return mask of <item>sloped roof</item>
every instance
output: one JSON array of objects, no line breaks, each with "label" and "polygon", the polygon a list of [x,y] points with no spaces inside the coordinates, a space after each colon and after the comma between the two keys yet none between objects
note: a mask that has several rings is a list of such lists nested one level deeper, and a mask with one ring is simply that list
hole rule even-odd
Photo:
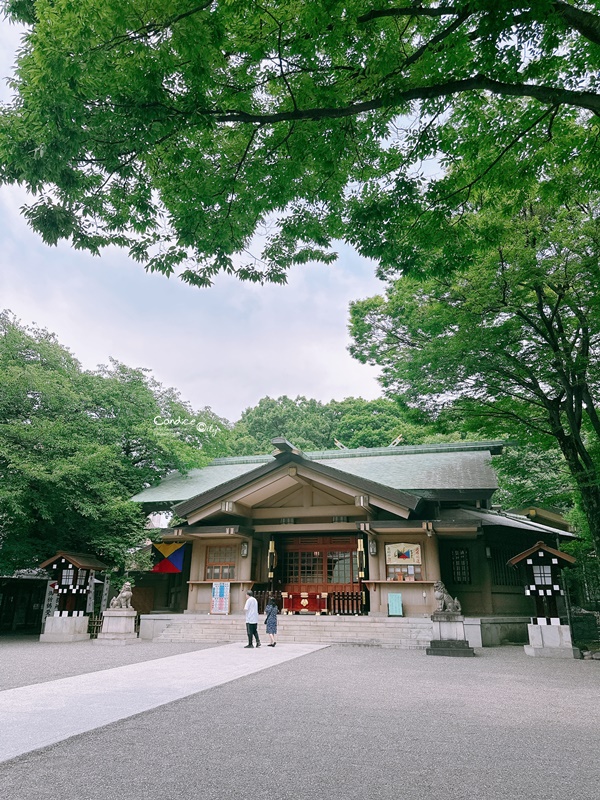
[{"label": "sloped roof", "polygon": [[543,551],[568,563],[572,564],[576,562],[576,558],[571,555],[547,546],[543,541],[539,541],[534,545],[526,550],[510,559],[507,563],[514,566],[525,559],[529,556],[538,551]]},{"label": "sloped roof", "polygon": [[498,486],[489,451],[478,452],[451,452],[405,453],[400,456],[376,455],[358,456],[341,463],[326,459],[314,459],[325,465],[334,466],[339,470],[386,485],[391,488],[421,495],[429,494],[436,490],[496,490]]},{"label": "sloped roof", "polygon": [[497,526],[514,528],[539,533],[557,535],[561,537],[576,538],[574,534],[556,528],[531,521],[527,517],[505,512],[497,512],[486,510],[479,510],[463,508],[456,509],[442,509],[440,516],[445,521],[466,521],[475,520],[484,526]]},{"label": "sloped roof", "polygon": [[80,569],[88,569],[101,571],[109,569],[108,565],[101,561],[95,556],[91,554],[73,553],[65,551],[59,551],[56,555],[40,564],[40,568],[44,568],[51,565],[59,560],[63,558]]},{"label": "sloped roof", "polygon": [[[502,441],[451,443],[405,447],[320,451],[303,454],[303,458],[357,478],[375,483],[390,489],[420,496],[432,495],[437,491],[452,491],[479,490],[490,495],[498,486],[495,473],[491,465],[491,453],[501,451]],[[130,499],[148,505],[168,507],[213,490],[275,460],[274,455],[214,459],[206,468],[191,470],[186,476],[174,472],[155,486],[144,490]]]}]

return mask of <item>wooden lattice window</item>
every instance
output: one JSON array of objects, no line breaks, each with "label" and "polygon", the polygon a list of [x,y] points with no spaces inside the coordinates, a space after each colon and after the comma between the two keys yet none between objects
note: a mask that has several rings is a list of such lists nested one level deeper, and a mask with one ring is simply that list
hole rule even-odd
[{"label": "wooden lattice window", "polygon": [[467,548],[453,548],[450,552],[453,584],[471,584],[471,573],[469,556],[469,552]]},{"label": "wooden lattice window", "polygon": [[300,552],[300,583],[307,584],[323,582],[323,553],[319,551],[312,551],[310,552]]},{"label": "wooden lattice window", "polygon": [[235,579],[236,546],[212,546],[207,548],[206,575],[206,580],[219,581],[226,581]]},{"label": "wooden lattice window", "polygon": [[354,551],[327,551],[327,583],[344,584],[356,583],[358,579],[357,553]]},{"label": "wooden lattice window", "polygon": [[72,567],[71,569],[62,569],[61,582],[60,580],[61,585],[73,585],[75,571]]},{"label": "wooden lattice window", "polygon": [[534,565],[533,567],[534,585],[552,585],[553,581],[552,580],[551,567],[543,565]]}]

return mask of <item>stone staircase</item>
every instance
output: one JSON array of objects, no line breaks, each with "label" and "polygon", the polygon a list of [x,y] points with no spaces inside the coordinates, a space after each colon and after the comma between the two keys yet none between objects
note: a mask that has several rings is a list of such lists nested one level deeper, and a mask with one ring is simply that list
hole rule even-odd
[{"label": "stone staircase", "polygon": [[[405,618],[333,616],[282,616],[278,618],[278,643],[300,643],[349,644],[389,648],[424,649],[429,646],[432,636],[432,624],[429,618]],[[215,617],[217,616],[187,615],[173,615],[158,636],[154,637],[154,641],[165,642],[245,642],[245,621],[243,616]],[[259,622],[259,635],[265,644],[269,643],[265,631],[262,617]]]}]

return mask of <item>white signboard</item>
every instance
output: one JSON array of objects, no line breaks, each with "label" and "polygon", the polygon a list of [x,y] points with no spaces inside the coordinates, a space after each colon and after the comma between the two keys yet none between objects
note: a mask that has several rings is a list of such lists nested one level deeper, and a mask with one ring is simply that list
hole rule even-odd
[{"label": "white signboard", "polygon": [[222,614],[227,615],[230,611],[230,582],[213,582],[212,587],[211,603],[210,614]]},{"label": "white signboard", "polygon": [[393,565],[404,564],[415,565],[419,565],[422,563],[421,556],[421,546],[417,544],[407,543],[399,543],[395,544],[389,544],[385,546],[386,558],[386,565]]}]

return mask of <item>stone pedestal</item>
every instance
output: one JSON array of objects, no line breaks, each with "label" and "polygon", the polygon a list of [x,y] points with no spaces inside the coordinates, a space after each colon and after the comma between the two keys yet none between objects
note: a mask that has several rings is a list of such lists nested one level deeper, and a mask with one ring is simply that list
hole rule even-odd
[{"label": "stone pedestal", "polygon": [[103,613],[102,629],[94,643],[105,645],[122,645],[135,644],[139,642],[135,629],[135,623],[137,612],[133,609],[107,609]]},{"label": "stone pedestal", "polygon": [[529,644],[524,646],[525,653],[530,656],[552,658],[580,658],[581,654],[578,648],[573,647],[569,625],[544,625],[528,624]]},{"label": "stone pedestal", "polygon": [[431,617],[433,625],[433,636],[429,646],[426,650],[427,655],[441,655],[457,657],[471,657],[475,655],[474,651],[466,639],[464,621],[464,617],[457,612],[435,612]]},{"label": "stone pedestal", "polygon": [[40,636],[39,641],[47,643],[66,642],[89,640],[90,636],[88,629],[89,618],[83,615],[77,616],[61,616],[50,616],[46,617],[42,634]]}]

